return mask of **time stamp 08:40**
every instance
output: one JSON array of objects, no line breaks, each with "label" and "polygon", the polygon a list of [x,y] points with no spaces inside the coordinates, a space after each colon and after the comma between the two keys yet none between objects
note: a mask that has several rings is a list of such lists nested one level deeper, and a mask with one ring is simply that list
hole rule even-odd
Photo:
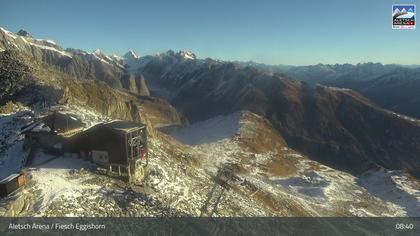
[{"label": "time stamp 08:40", "polygon": [[413,223],[396,223],[395,225],[395,229],[398,230],[411,230],[415,229],[415,227]]}]

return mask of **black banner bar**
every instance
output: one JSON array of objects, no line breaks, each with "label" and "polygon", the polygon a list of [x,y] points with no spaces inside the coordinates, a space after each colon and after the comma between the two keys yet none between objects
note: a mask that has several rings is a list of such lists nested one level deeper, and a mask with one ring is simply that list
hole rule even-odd
[{"label": "black banner bar", "polygon": [[348,217],[338,218],[334,217],[326,218],[297,217],[275,218],[181,218],[63,218],[9,218],[1,217],[0,222],[0,235],[122,235],[230,235],[312,235],[416,235],[420,235],[420,218],[367,218]]}]

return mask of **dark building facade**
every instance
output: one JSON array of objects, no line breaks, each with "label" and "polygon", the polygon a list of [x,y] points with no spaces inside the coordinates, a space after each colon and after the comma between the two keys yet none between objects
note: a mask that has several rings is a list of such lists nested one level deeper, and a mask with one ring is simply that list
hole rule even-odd
[{"label": "dark building facade", "polygon": [[46,116],[41,118],[34,122],[25,126],[21,130],[21,134],[24,134],[26,138],[26,142],[30,144],[35,144],[35,143],[41,147],[48,152],[55,155],[60,155],[67,151],[72,147],[71,144],[72,137],[82,132],[85,128],[85,124],[81,121],[71,115],[59,113],[54,111]]},{"label": "dark building facade", "polygon": [[77,153],[82,157],[88,158],[97,165],[112,172],[116,172],[120,175],[127,175],[129,181],[142,179],[148,162],[147,135],[146,125],[128,121],[114,121],[107,123],[102,123],[87,129],[81,121],[70,115],[55,112],[31,124],[26,127],[22,128],[21,133],[25,134],[27,142],[37,144],[45,150],[54,155],[60,155],[66,152]]},{"label": "dark building facade", "polygon": [[13,174],[2,180],[0,180],[0,197],[4,197],[14,192],[26,184],[26,172],[23,172],[19,173]]},{"label": "dark building facade", "polygon": [[128,121],[114,121],[109,123],[105,123],[97,125],[74,137],[71,142],[74,149],[79,149],[84,155],[88,155],[95,164],[112,171],[124,172],[128,174],[129,178],[140,179],[144,174],[144,166],[147,166],[148,162],[147,135],[146,125]]}]

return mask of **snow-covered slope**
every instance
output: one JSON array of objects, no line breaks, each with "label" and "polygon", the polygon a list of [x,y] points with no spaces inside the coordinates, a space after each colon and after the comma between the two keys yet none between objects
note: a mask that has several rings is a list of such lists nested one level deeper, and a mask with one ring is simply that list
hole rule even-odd
[{"label": "snow-covered slope", "polygon": [[420,182],[416,180],[404,173],[400,171],[394,171],[380,170],[378,171],[374,171],[368,172],[363,175],[358,179],[358,183],[366,189],[373,195],[388,202],[393,203],[402,207],[406,213],[410,216],[420,216]]},{"label": "snow-covered slope", "polygon": [[204,121],[195,123],[192,125],[172,133],[171,135],[182,142],[191,145],[197,145],[206,143],[210,143],[225,139],[229,139],[238,134],[239,130],[240,121],[242,116],[242,112],[238,112],[228,116],[218,116],[209,120]]},{"label": "snow-covered slope", "polygon": [[[202,161],[204,168],[214,176],[220,167],[227,163],[234,163],[241,171],[237,174],[242,183],[238,184],[238,188],[245,192],[252,190],[249,194],[253,196],[260,194],[258,201],[271,202],[271,211],[279,215],[302,215],[325,216],[343,215],[352,216],[419,216],[420,212],[415,206],[419,204],[418,192],[413,190],[419,183],[414,179],[408,179],[401,173],[395,173],[395,179],[405,179],[399,186],[413,186],[407,191],[397,190],[403,188],[391,184],[377,185],[376,179],[365,176],[353,176],[347,173],[335,170],[311,160],[289,148],[285,145],[267,149],[272,151],[264,151],[257,153],[246,149],[253,145],[249,136],[255,136],[257,145],[263,146],[259,132],[271,137],[268,126],[264,125],[262,118],[247,112],[238,112],[227,116],[221,116],[205,121],[197,123],[177,131],[173,131],[171,135],[183,142],[193,145],[195,150],[202,153],[206,157]],[[393,192],[392,199],[386,194],[378,194],[378,188],[383,188]],[[287,210],[283,208],[286,201],[289,206]],[[370,187],[378,185],[377,190]],[[265,129],[258,129],[254,127],[264,127]],[[376,175],[382,172],[371,172]]]},{"label": "snow-covered slope", "polygon": [[130,51],[125,54],[124,54],[123,58],[126,60],[136,60],[140,58],[134,51],[130,50]]},{"label": "snow-covered slope", "polygon": [[[211,176],[204,169],[196,168],[195,164],[201,154],[175,141],[163,134],[156,136],[151,136],[149,140],[150,162],[148,178],[140,185],[130,185],[123,181],[110,177],[95,169],[94,165],[81,159],[75,154],[65,154],[61,156],[54,156],[47,154],[42,150],[38,150],[33,156],[28,170],[31,180],[22,191],[4,199],[0,200],[0,214],[7,216],[143,216],[179,216],[186,215],[199,216],[209,194],[215,184]],[[227,191],[223,196],[214,215],[227,216],[261,216],[269,214],[263,207],[256,206],[252,200],[233,191]],[[60,110],[75,114],[85,113],[86,109],[67,107]],[[91,112],[86,112],[87,116],[92,117]],[[23,203],[26,208],[21,208]]]},{"label": "snow-covered slope", "polygon": [[[287,147],[284,141],[263,117],[243,111],[229,115],[217,117],[173,132],[173,136],[192,145],[185,145],[160,132],[149,138],[150,162],[148,177],[139,185],[129,185],[123,181],[105,175],[94,167],[91,163],[79,158],[76,154],[66,154],[62,156],[52,156],[40,150],[36,152],[29,166],[29,174],[33,177],[23,191],[0,201],[0,214],[8,216],[146,216],[287,216],[372,216],[420,216],[415,204],[419,202],[418,181],[406,177],[401,173],[392,173],[392,179],[396,184],[379,185],[377,181],[383,177],[373,178],[369,175],[356,177],[330,168],[313,161]],[[91,125],[109,119],[85,107],[71,106],[64,106],[59,109],[86,121]],[[26,120],[26,115],[14,113],[1,116],[2,127],[8,127],[5,133],[16,135],[8,140],[16,140],[17,131],[21,125],[13,125],[13,117],[19,117],[18,122]],[[219,174],[229,165],[232,176],[226,180],[229,187],[223,187]],[[381,192],[378,186],[384,186],[385,190]],[[381,174],[374,171],[373,176]],[[7,150],[13,151],[12,145]],[[382,194],[386,191],[393,194]],[[21,168],[13,162],[16,168]]]}]

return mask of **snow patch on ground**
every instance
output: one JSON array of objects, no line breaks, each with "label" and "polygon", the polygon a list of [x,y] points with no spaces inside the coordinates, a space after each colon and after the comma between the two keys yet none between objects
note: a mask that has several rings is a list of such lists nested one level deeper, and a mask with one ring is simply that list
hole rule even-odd
[{"label": "snow patch on ground", "polygon": [[381,200],[401,206],[402,206],[407,213],[408,216],[413,217],[420,217],[420,183],[419,181],[409,177],[405,174],[399,171],[393,171],[381,170],[379,171],[372,171],[365,174],[359,177],[357,181],[359,185],[363,187],[372,194]]},{"label": "snow patch on ground", "polygon": [[[36,182],[37,189],[41,190],[42,202],[40,208],[45,210],[51,202],[58,198],[62,198],[70,200],[82,195],[84,190],[92,188],[93,187],[82,182],[83,179],[71,179],[69,173],[73,170],[80,169],[89,165],[89,162],[80,159],[73,155],[66,155],[58,157],[46,154],[42,152],[38,152],[34,158],[33,167],[30,168],[30,175],[32,176],[32,180]],[[39,212],[42,216],[43,211]],[[94,187],[99,189],[99,186]]]},{"label": "snow patch on ground", "polygon": [[33,117],[33,113],[26,109],[27,108],[23,108],[18,111],[14,113],[8,114],[0,114],[0,180],[10,175],[11,174],[18,173],[21,169],[26,161],[27,155],[24,151],[23,147],[23,143],[24,137],[20,133],[21,127],[31,121]]},{"label": "snow patch on ground", "polygon": [[324,86],[327,88],[331,90],[338,91],[351,91],[351,89],[345,88],[334,87],[328,86]]},{"label": "snow patch on ground", "polygon": [[352,205],[351,204],[349,210],[354,216],[361,217],[374,217],[377,216],[373,214],[366,210],[362,208],[358,208]]},{"label": "snow patch on ground", "polygon": [[[150,147],[151,157],[149,162],[151,173],[148,180],[151,185],[156,191],[155,197],[162,201],[167,203],[172,207],[193,216],[200,216],[202,208],[206,203],[210,196],[212,187],[217,184],[212,180],[213,173],[209,169],[195,168],[191,172],[191,167],[186,165],[174,156],[164,151],[167,144],[157,139],[150,139]],[[262,208],[254,204],[249,198],[245,198],[233,191],[225,191],[221,198],[216,211],[213,216],[238,216],[242,215],[253,216],[263,216],[268,214]],[[216,193],[222,188],[218,185]],[[177,158],[188,158],[186,155]]]},{"label": "snow patch on ground", "polygon": [[230,115],[222,116],[218,116],[214,118],[204,121],[195,123],[187,127],[177,131],[172,132],[171,135],[180,141],[186,144],[193,145],[197,145],[216,142],[220,140],[231,138],[239,132],[240,120],[242,116],[242,112],[237,112]]},{"label": "snow patch on ground", "polygon": [[406,120],[412,122],[413,122],[420,125],[420,120],[416,119],[415,118],[403,115],[393,112],[389,112],[393,115],[401,119]]},{"label": "snow patch on ground", "polygon": [[286,179],[281,179],[274,181],[277,184],[279,184],[288,189],[296,193],[301,194],[308,196],[312,198],[321,199],[326,199],[325,190],[332,182],[320,175],[315,171],[310,171],[300,176]]}]

